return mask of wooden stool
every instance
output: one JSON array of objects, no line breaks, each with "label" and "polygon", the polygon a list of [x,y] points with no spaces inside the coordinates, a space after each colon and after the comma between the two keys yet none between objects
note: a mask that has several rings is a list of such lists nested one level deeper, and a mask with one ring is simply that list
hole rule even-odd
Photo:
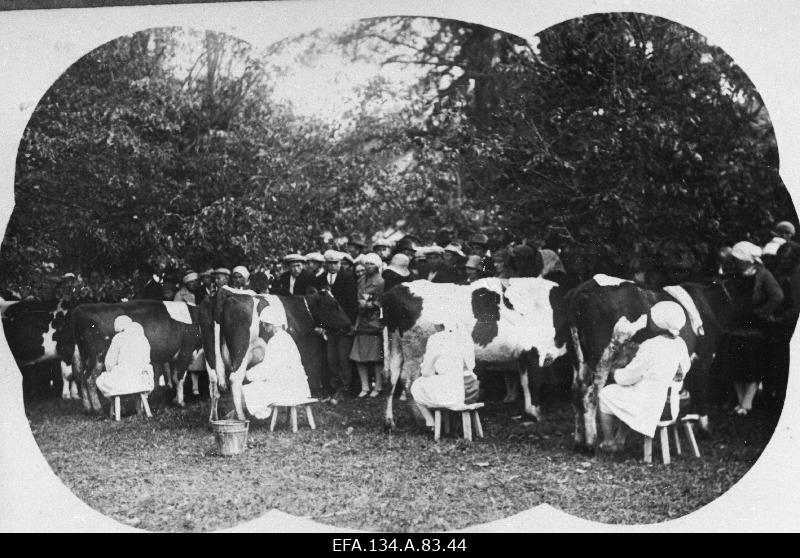
[{"label": "wooden stool", "polygon": [[[121,411],[121,404],[120,397],[124,395],[134,395],[127,393],[121,393],[119,394],[114,394],[109,396],[112,400],[112,404],[110,407],[110,414],[116,421],[120,421]],[[147,417],[152,417],[152,414],[149,405],[147,396],[149,392],[139,392],[140,400],[137,404],[140,404]],[[138,415],[140,411],[137,410]]]},{"label": "wooden stool", "polygon": [[272,419],[270,425],[270,432],[273,432],[277,423],[280,408],[289,408],[292,431],[295,434],[298,430],[298,418],[297,407],[305,407],[307,422],[312,430],[316,429],[315,423],[310,405],[319,401],[315,398],[295,400],[289,400],[271,403],[272,411]]},{"label": "wooden stool", "polygon": [[[677,455],[682,455],[682,450],[678,430],[678,423],[681,423],[686,437],[692,448],[693,455],[697,458],[701,457],[694,433],[693,427],[693,423],[700,419],[698,415],[687,415],[678,420],[669,420],[659,422],[656,429],[656,435],[660,437],[660,443],[663,463],[666,465],[670,463],[669,430],[672,430],[673,438]],[[652,463],[652,450],[653,438],[645,437],[644,442],[644,463]]]},{"label": "wooden stool", "polygon": [[[480,438],[484,437],[483,429],[481,424],[478,410],[485,405],[482,403],[474,403],[456,407],[442,408],[434,408],[434,440],[437,441],[441,438],[442,420],[442,412],[461,413],[463,436],[465,440],[472,441],[472,429],[474,424],[476,436]],[[444,420],[444,429],[446,435],[450,430],[450,416],[445,413]]]}]

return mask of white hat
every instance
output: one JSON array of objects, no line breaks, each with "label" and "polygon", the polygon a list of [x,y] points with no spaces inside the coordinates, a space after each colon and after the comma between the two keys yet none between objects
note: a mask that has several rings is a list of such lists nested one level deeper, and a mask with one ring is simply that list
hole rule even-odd
[{"label": "white hat", "polygon": [[378,254],[374,253],[369,253],[364,255],[362,259],[362,264],[366,264],[370,263],[378,267],[382,266],[382,260]]},{"label": "white hat", "polygon": [[325,262],[339,262],[343,259],[343,255],[341,252],[331,249],[324,251],[323,257]]},{"label": "white hat", "polygon": [[248,280],[250,276],[250,272],[248,270],[245,266],[236,266],[232,271],[232,273],[236,274],[237,273],[241,275],[246,280]]},{"label": "white hat", "polygon": [[129,325],[133,323],[132,319],[126,315],[119,315],[114,321],[113,325],[115,332],[120,332],[125,330]]},{"label": "white hat", "polygon": [[220,267],[213,271],[214,274],[219,274],[231,276],[231,272],[228,268]]},{"label": "white hat", "polygon": [[285,323],[285,310],[282,308],[278,308],[278,304],[270,304],[261,311],[259,315],[259,320],[262,322],[278,326],[283,326]]},{"label": "white hat", "polygon": [[305,257],[306,261],[320,263],[324,263],[325,259],[323,255],[321,253],[317,252],[312,252],[305,255]]},{"label": "white hat", "polygon": [[449,252],[456,254],[460,257],[462,258],[466,257],[466,256],[461,249],[460,246],[452,243],[451,243],[444,248],[444,251]]},{"label": "white hat", "polygon": [[678,336],[681,328],[686,324],[686,317],[683,309],[678,303],[669,301],[663,301],[654,305],[651,309],[650,314],[654,325],[669,332],[674,337]]},{"label": "white hat", "polygon": [[424,247],[423,250],[426,255],[431,255],[433,254],[441,256],[444,252],[443,248],[437,245],[432,245],[434,246]]},{"label": "white hat", "polygon": [[775,225],[773,234],[776,234],[780,232],[785,232],[790,233],[793,237],[795,234],[795,227],[791,222],[787,221],[781,221]]},{"label": "white hat", "polygon": [[757,262],[761,264],[761,258],[762,252],[761,248],[750,242],[746,241],[742,241],[735,244],[732,249],[731,255],[736,259],[744,262],[753,263]]},{"label": "white hat", "polygon": [[295,253],[291,253],[284,257],[283,261],[287,263],[298,262],[304,262],[306,261],[306,257],[305,257],[300,254]]},{"label": "white hat", "polygon": [[410,263],[410,258],[406,255],[402,253],[397,253],[392,257],[390,265],[386,268],[393,271],[404,278],[410,274],[408,267]]},{"label": "white hat", "polygon": [[199,279],[199,274],[193,271],[191,271],[184,275],[185,276],[181,279],[183,283],[188,283]]}]

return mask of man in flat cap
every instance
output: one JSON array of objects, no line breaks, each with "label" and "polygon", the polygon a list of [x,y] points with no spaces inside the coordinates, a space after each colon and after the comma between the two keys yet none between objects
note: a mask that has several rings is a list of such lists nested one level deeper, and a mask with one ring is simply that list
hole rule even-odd
[{"label": "man in flat cap", "polygon": [[[352,380],[352,373],[350,361],[350,354],[353,342],[353,333],[339,334],[328,332],[327,347],[327,372],[331,376],[323,380],[324,384],[333,390],[332,404],[337,404],[351,384]],[[352,323],[355,324],[358,312],[357,285],[355,278],[352,274],[341,269],[342,252],[330,249],[324,253],[325,269],[323,288],[327,288],[343,309]]]},{"label": "man in flat cap", "polygon": [[359,256],[363,254],[366,243],[363,235],[357,232],[351,234],[348,239],[347,248],[347,252],[354,262]]},{"label": "man in flat cap", "polygon": [[482,274],[487,277],[494,276],[496,272],[493,259],[490,254],[488,249],[489,239],[487,235],[480,233],[475,233],[470,239],[468,243],[470,255],[475,255],[480,257],[482,261]]},{"label": "man in flat cap", "polygon": [[230,280],[231,273],[228,268],[220,267],[215,270],[214,273],[215,283],[217,291],[224,286],[229,284]]},{"label": "man in flat cap", "polygon": [[452,271],[447,265],[444,259],[444,248],[437,246],[430,246],[425,251],[427,256],[428,272],[427,277],[420,278],[426,278],[430,281],[436,283],[457,283],[457,278]]},{"label": "man in flat cap", "polygon": [[304,256],[305,258],[305,267],[312,279],[312,285],[316,288],[322,288],[324,285],[324,277],[325,271],[323,266],[325,261],[321,252],[310,252]]},{"label": "man in flat cap", "polygon": [[382,237],[381,237],[376,240],[373,243],[372,249],[374,253],[378,254],[381,259],[385,265],[388,265],[391,259],[392,254],[391,245],[389,241]]},{"label": "man in flat cap", "polygon": [[284,263],[289,269],[280,275],[277,284],[277,290],[275,294],[282,295],[303,295],[307,293],[307,289],[312,285],[314,278],[304,267],[306,259],[303,255],[295,253],[287,255],[284,259]]},{"label": "man in flat cap", "polygon": [[199,274],[199,285],[195,293],[195,298],[198,305],[206,298],[212,296],[216,290],[214,282],[214,271],[212,268],[208,268]]}]

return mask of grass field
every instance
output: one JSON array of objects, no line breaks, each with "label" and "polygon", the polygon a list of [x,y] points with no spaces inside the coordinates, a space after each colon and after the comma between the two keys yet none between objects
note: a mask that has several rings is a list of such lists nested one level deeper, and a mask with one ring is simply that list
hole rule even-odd
[{"label": "grass field", "polygon": [[430,434],[417,427],[406,404],[397,402],[399,431],[389,435],[381,427],[385,400],[347,399],[336,407],[321,403],[313,407],[318,428],[311,432],[302,416],[297,435],[283,422],[270,434],[267,421],[251,421],[247,449],[241,456],[221,457],[207,423],[208,402],[190,399],[186,410],[166,405],[153,394],[153,419],[130,416],[117,423],[107,417],[85,416],[80,402],[51,399],[27,400],[26,410],[35,439],[53,470],[73,492],[93,508],[125,524],[155,531],[203,531],[225,528],[256,517],[273,508],[331,525],[375,531],[423,531],[456,529],[505,517],[544,502],[582,518],[609,523],[651,523],[682,516],[717,498],[742,477],[757,459],[775,428],[778,413],[757,409],[749,418],[731,418],[718,410],[711,415],[717,429],[713,440],[699,440],[703,459],[679,456],[667,468],[660,463],[658,447],[654,448],[654,465],[648,466],[641,462],[641,438],[631,436],[624,455],[592,457],[573,451],[572,414],[567,400],[559,399],[545,404],[546,420],[538,424],[521,420],[518,406],[489,401],[481,414],[486,437],[469,445],[452,437],[435,444]]}]

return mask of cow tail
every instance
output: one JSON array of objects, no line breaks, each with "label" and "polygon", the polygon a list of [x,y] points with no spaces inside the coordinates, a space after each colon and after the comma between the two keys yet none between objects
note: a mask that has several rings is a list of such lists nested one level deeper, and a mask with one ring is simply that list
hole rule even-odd
[{"label": "cow tail", "polygon": [[77,343],[74,346],[72,358],[72,370],[71,377],[65,378],[73,382],[77,378],[84,378],[84,368],[82,359],[79,347]]}]

